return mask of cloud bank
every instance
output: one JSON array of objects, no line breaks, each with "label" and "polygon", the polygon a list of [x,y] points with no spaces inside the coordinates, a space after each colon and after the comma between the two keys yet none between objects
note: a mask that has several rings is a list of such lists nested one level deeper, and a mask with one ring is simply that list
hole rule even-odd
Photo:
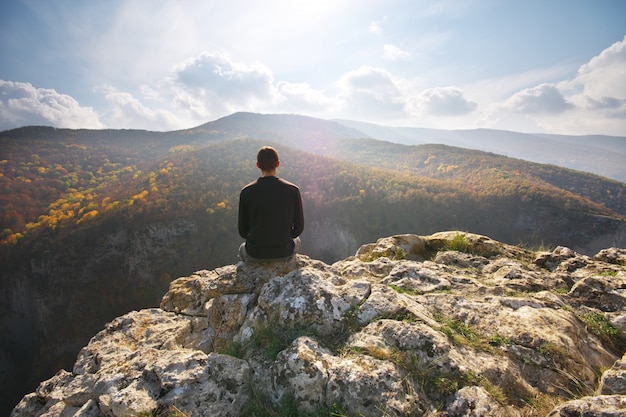
[{"label": "cloud bank", "polygon": [[464,115],[473,112],[478,106],[476,103],[465,98],[461,88],[452,86],[440,87],[428,89],[422,92],[416,100],[416,107],[414,111],[441,116],[453,116]]},{"label": "cloud bank", "polygon": [[525,89],[514,95],[505,103],[503,107],[517,113],[528,114],[560,114],[574,107],[571,103],[567,102],[557,87],[549,84],[543,84],[536,87]]},{"label": "cloud bank", "polygon": [[0,129],[8,129],[28,125],[48,125],[71,128],[92,128],[96,129],[104,127],[95,111],[90,107],[83,107],[73,98],[67,95],[59,93],[53,89],[36,88],[30,83],[15,82],[0,80]]},{"label": "cloud bank", "polygon": [[[83,106],[74,98],[53,90],[24,83],[0,80],[0,130],[27,125],[47,125],[72,128],[140,128],[154,130],[170,130],[191,127],[239,111],[300,113],[323,118],[349,118],[377,123],[392,123],[410,126],[459,128],[464,127],[518,128],[523,131],[543,131],[568,134],[601,134],[626,135],[626,37],[609,47],[580,67],[574,77],[557,82],[529,85],[496,100],[483,98],[472,85],[448,86],[428,86],[426,80],[402,77],[401,72],[379,66],[364,65],[339,75],[332,86],[319,88],[303,80],[276,80],[272,69],[260,62],[241,62],[222,51],[206,51],[172,64],[171,69],[158,80],[131,88],[123,88],[113,85],[97,86],[95,90],[107,104],[105,110],[98,113],[91,107]],[[391,44],[384,44],[382,55],[394,64],[411,57],[408,53]],[[380,22],[373,22],[368,30],[379,34],[382,29]]]}]

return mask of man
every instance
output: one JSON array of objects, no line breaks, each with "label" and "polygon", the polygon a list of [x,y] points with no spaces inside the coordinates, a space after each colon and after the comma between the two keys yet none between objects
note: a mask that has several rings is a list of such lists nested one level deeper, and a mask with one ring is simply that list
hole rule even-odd
[{"label": "man", "polygon": [[245,262],[266,262],[278,260],[285,260],[298,251],[300,244],[300,235],[304,228],[304,220],[302,202],[299,188],[295,185],[276,176],[277,169],[280,164],[278,153],[274,148],[267,146],[258,150],[256,166],[261,170],[262,176],[246,186],[241,190],[239,204],[238,227],[240,236],[246,240],[239,248],[239,258]]}]

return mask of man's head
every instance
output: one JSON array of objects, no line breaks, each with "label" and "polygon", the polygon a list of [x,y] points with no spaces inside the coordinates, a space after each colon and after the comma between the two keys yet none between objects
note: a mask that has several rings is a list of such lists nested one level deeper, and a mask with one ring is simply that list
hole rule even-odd
[{"label": "man's head", "polygon": [[279,156],[277,151],[272,147],[268,146],[264,146],[258,151],[257,158],[257,167],[263,171],[270,172],[275,170],[279,165]]}]

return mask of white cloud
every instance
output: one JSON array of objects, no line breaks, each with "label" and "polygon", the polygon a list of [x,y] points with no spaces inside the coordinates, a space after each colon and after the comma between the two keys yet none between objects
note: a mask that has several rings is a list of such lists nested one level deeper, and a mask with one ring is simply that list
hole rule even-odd
[{"label": "white cloud", "polygon": [[410,107],[413,113],[419,115],[423,113],[439,116],[458,116],[467,114],[472,112],[478,107],[476,103],[465,98],[463,92],[459,87],[450,86],[426,89],[417,96],[410,99]]},{"label": "white cloud", "polygon": [[180,124],[181,120],[168,110],[155,110],[143,104],[136,98],[131,93],[119,91],[115,88],[111,86],[104,86],[97,89],[104,94],[112,109],[103,117],[106,121],[109,127],[120,128],[128,128],[158,130],[172,130],[177,128]]},{"label": "white cloud", "polygon": [[[581,66],[575,78],[568,82],[562,83],[563,90],[570,94],[571,100],[580,108],[586,110],[597,119],[606,118],[611,124],[615,123],[613,119],[626,120],[626,35],[623,40],[615,43],[590,60],[587,64]],[[626,135],[626,122],[623,122],[621,135]]]},{"label": "white cloud", "polygon": [[250,110],[275,103],[281,99],[274,84],[271,71],[262,64],[246,64],[235,62],[228,55],[218,52],[204,52],[198,56],[187,60],[176,66],[171,81],[179,108],[187,106],[195,113],[207,115],[220,114],[242,110]]},{"label": "white cloud", "polygon": [[395,118],[404,115],[404,98],[391,74],[387,70],[369,66],[363,66],[358,69],[346,73],[338,80],[336,84],[340,91],[337,97],[337,109],[341,117],[355,117],[364,120],[369,119],[379,121],[389,117]]},{"label": "white cloud", "polygon": [[91,107],[83,107],[73,98],[67,95],[59,93],[53,89],[36,88],[32,84],[0,80],[0,129],[4,130],[27,125],[48,125],[65,128],[101,128],[102,126],[96,113]]},{"label": "white cloud", "polygon": [[265,95],[271,87],[272,77],[270,70],[262,65],[248,65],[235,62],[226,54],[219,52],[203,52],[199,56],[187,60],[177,65],[174,70],[177,81],[189,88],[209,89],[235,96],[243,93],[250,94]]},{"label": "white cloud", "polygon": [[144,84],[143,84],[139,86],[139,90],[141,94],[142,97],[149,100],[160,100],[161,98],[159,91],[148,85]]},{"label": "white cloud", "polygon": [[383,48],[383,54],[384,58],[390,60],[395,61],[405,59],[411,55],[407,52],[402,50],[396,46],[391,44],[386,44]]},{"label": "white cloud", "polygon": [[386,22],[387,18],[386,16],[381,19],[376,21],[371,21],[369,25],[369,31],[377,35],[381,35],[383,32],[383,24]]},{"label": "white cloud", "polygon": [[574,106],[565,99],[557,87],[551,84],[542,84],[536,87],[525,89],[512,96],[504,105],[505,108],[513,112],[530,114],[533,113],[558,114],[573,108]]},{"label": "white cloud", "polygon": [[504,128],[528,131],[532,130],[575,135],[594,134],[604,134],[620,136],[626,135],[626,84],[623,79],[626,72],[626,36],[622,41],[615,43],[580,67],[574,77],[553,84],[543,83],[531,88],[524,89],[514,94],[503,103],[495,106],[488,118],[487,125]]},{"label": "white cloud", "polygon": [[602,100],[605,98],[615,98],[619,100],[626,99],[626,35],[623,40],[615,43],[590,60],[587,64],[581,66],[574,81],[584,86],[583,93],[588,97],[594,100]]},{"label": "white cloud", "polygon": [[332,98],[328,97],[322,92],[314,89],[307,83],[300,83],[278,82],[277,88],[283,98],[282,101],[282,107],[290,109],[296,108],[300,110],[324,111],[332,106],[333,102]]}]

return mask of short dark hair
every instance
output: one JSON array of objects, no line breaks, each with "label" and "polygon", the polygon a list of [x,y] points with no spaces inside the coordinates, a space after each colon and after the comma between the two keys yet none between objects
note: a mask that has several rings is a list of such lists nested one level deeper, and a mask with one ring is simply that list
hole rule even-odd
[{"label": "short dark hair", "polygon": [[263,171],[270,171],[274,169],[278,166],[279,158],[278,152],[273,147],[269,146],[263,146],[258,152],[257,157],[257,161],[259,168]]}]

